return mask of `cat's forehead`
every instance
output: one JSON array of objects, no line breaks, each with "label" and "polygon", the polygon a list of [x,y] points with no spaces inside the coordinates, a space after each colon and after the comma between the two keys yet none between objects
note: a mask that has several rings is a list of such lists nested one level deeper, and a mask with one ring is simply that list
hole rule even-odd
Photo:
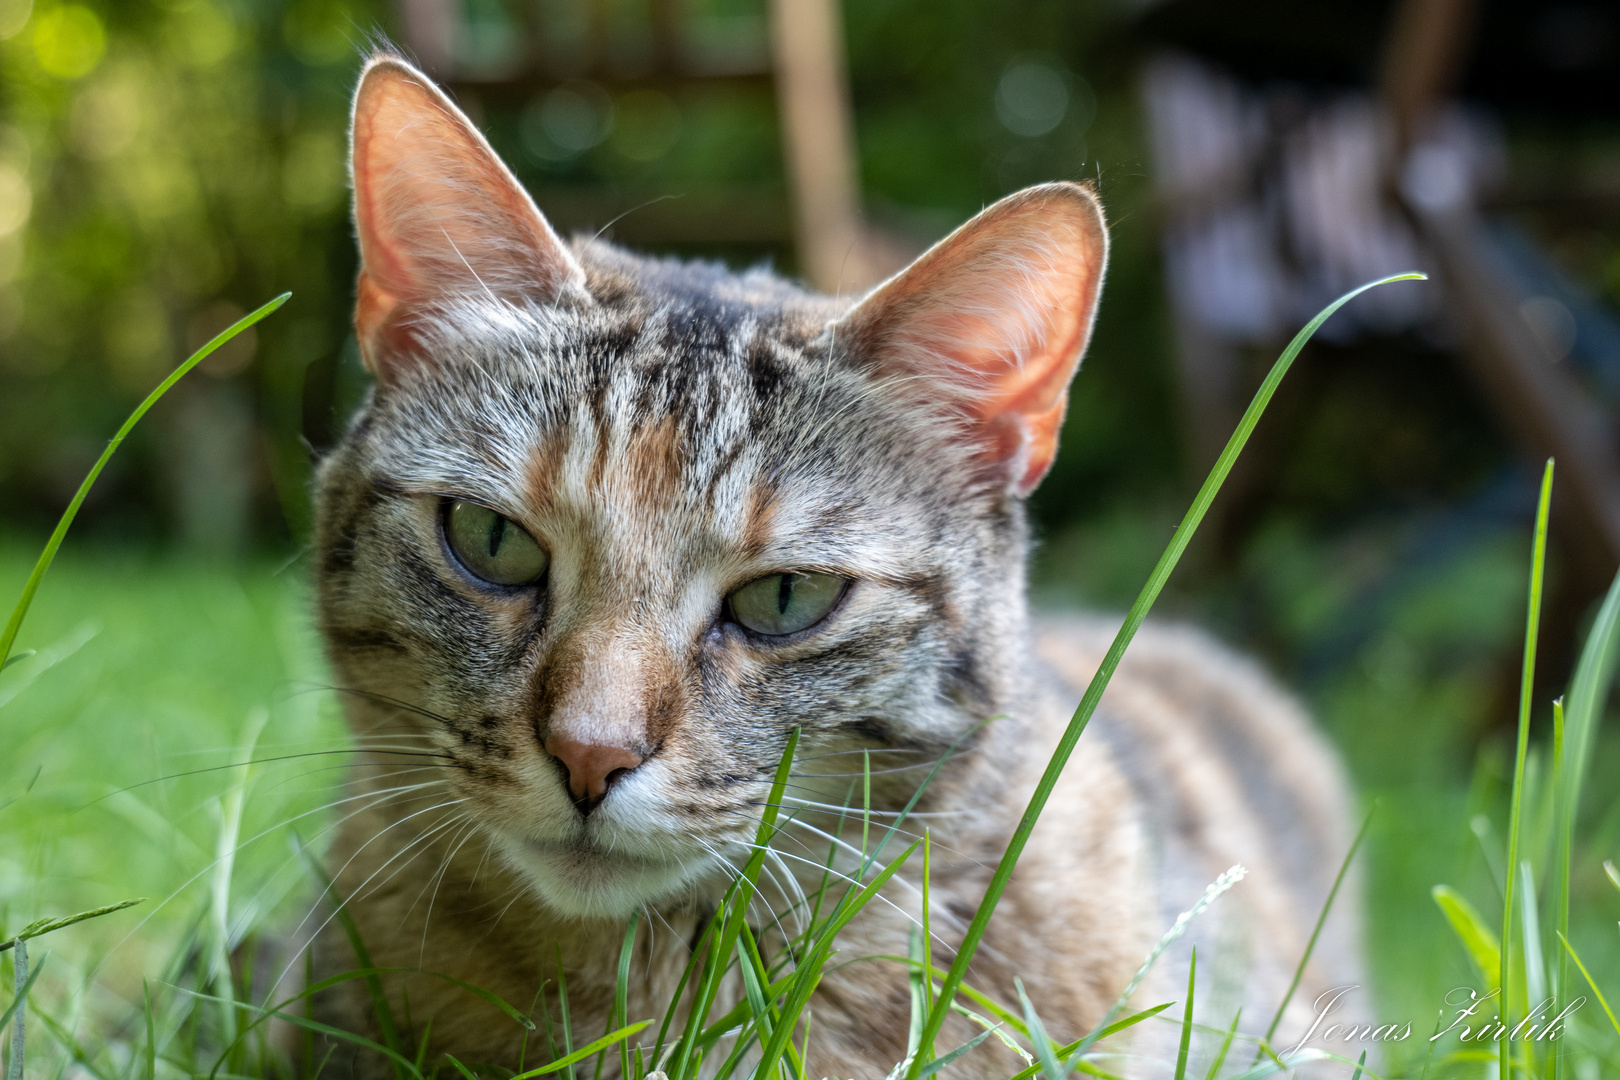
[{"label": "cat's forehead", "polygon": [[754,303],[734,291],[663,289],[655,279],[629,294],[582,309],[520,308],[476,297],[442,313],[423,329],[422,342],[431,362],[416,377],[384,391],[377,405],[374,459],[384,475],[412,490],[470,497],[525,521],[545,520],[588,541],[663,530],[686,546],[763,547],[775,536],[855,530],[866,508],[890,505],[919,474],[883,460],[916,445],[915,419],[896,407],[888,388],[837,357],[827,327],[828,308],[800,307],[776,295]]}]

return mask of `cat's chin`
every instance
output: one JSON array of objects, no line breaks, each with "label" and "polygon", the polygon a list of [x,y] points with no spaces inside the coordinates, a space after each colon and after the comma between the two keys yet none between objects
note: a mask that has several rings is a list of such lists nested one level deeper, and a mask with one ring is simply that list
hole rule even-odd
[{"label": "cat's chin", "polygon": [[617,852],[592,845],[502,836],[499,843],[508,861],[523,877],[539,900],[558,914],[585,919],[625,919],[647,905],[686,892],[692,882],[709,870],[707,860],[699,860],[702,865]]}]

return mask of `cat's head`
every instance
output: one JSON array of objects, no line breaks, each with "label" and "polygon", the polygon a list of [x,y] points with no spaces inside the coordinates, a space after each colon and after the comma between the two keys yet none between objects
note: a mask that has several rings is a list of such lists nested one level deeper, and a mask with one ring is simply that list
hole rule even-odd
[{"label": "cat's head", "polygon": [[[854,747],[888,748],[926,763],[985,718],[1017,705],[1026,680],[1023,499],[1050,467],[1071,378],[1089,335],[1107,252],[1101,211],[1088,189],[1062,182],[1029,189],[996,203],[867,296],[851,304],[807,294],[760,270],[737,276],[713,266],[641,259],[589,239],[565,245],[469,121],[419,73],[394,57],[370,62],[356,96],[352,138],[355,217],[362,258],[355,329],[376,389],[319,475],[317,544],[323,627],[340,680],[363,696],[350,714],[362,732],[430,743],[453,761],[444,783],[545,902],[562,913],[619,916],[711,877],[750,835],[791,728],[803,729],[793,797],[840,799],[848,781],[815,775],[861,773]],[[915,787],[923,770],[897,774]]]}]

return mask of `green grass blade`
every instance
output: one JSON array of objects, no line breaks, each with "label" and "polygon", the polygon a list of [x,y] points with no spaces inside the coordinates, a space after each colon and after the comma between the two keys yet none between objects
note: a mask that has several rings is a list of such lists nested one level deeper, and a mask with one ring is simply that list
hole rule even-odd
[{"label": "green grass blade", "polygon": [[739,943],[745,953],[738,968],[744,985],[745,999],[755,1027],[763,1036],[768,1037],[775,1028],[769,1002],[765,995],[763,965],[762,959],[758,955],[752,932],[745,924],[739,937]]},{"label": "green grass blade", "polygon": [[[1082,1047],[1098,1041],[1159,1014],[1172,1006],[1175,1002],[1167,1002],[1149,1008],[1115,1022],[1096,1033],[1059,1048],[1056,1054],[1065,1059],[1071,1059]],[[1093,1076],[1106,1076],[1110,1075],[1095,1068],[1090,1062],[1069,1060],[1067,1067]],[[1042,1068],[1038,1062],[1013,1075],[1009,1080],[1030,1080]]]},{"label": "green grass blade", "polygon": [[[818,939],[815,947],[795,973],[795,980],[781,1011],[784,1017],[796,1017],[801,1015],[821,977],[824,966],[831,954],[836,936],[871,900],[904,865],[923,843],[919,840],[912,843],[902,854],[892,861],[859,892],[841,902]],[[763,1050],[757,1075],[766,1078],[773,1072],[791,1034],[794,1024],[784,1022],[778,1026]]]},{"label": "green grass blade", "polygon": [[1219,1073],[1227,1057],[1242,1015],[1241,1005],[1235,1013],[1232,1021],[1224,1037],[1218,1052],[1206,1074],[1205,1080],[1218,1080]]},{"label": "green grass blade", "polygon": [[[1555,892],[1552,916],[1555,933],[1566,940],[1569,935],[1570,886],[1575,825],[1590,746],[1614,677],[1616,641],[1620,638],[1620,574],[1616,575],[1585,642],[1563,710],[1563,724],[1556,724],[1560,714],[1555,708],[1555,743],[1555,856],[1551,879]],[[1559,953],[1553,993],[1558,1002],[1570,1000],[1572,979],[1567,953]],[[1568,1053],[1565,1040],[1555,1041],[1553,1074],[1560,1080],[1568,1076],[1565,1064]]]},{"label": "green grass blade", "polygon": [[1196,968],[1196,947],[1191,954],[1186,1002],[1174,1076],[1174,1080],[1185,1080],[1193,1023],[1193,1014]]},{"label": "green grass blade", "polygon": [[13,947],[18,940],[29,940],[81,922],[109,914],[146,902],[147,898],[142,897],[123,901],[66,917],[41,919],[27,925],[10,941],[0,944],[0,953]]},{"label": "green grass blade", "polygon": [[[1344,294],[1312,319],[1291,341],[1261,385],[1130,610],[1075,711],[1024,812],[989,883],[943,983],[939,1001],[922,1036],[924,1044],[936,1039],[944,1017],[988,928],[990,920],[1040,816],[1123,655],[1189,543],[1282,380],[1307,341],[1334,312],[1360,294],[1379,285],[1398,281],[1426,279],[1424,274],[1410,273],[1381,278]],[[913,1062],[905,1080],[916,1080],[920,1062]]]},{"label": "green grass blade", "polygon": [[156,1043],[155,1024],[148,983],[143,978],[143,1012],[146,1040],[144,1059],[145,1063],[145,1080],[156,1080]]},{"label": "green grass blade", "polygon": [[20,992],[16,993],[12,1002],[0,1016],[0,1032],[3,1032],[23,1003],[39,977],[47,957],[43,956],[34,963]]},{"label": "green grass blade", "polygon": [[[633,916],[629,919],[622,945],[615,982],[614,1009],[609,1020],[609,1027],[613,1026],[615,1016],[620,1026],[628,1022],[628,988],[630,967],[639,920],[639,916]],[[631,1080],[629,1045],[627,1041],[620,1044],[621,1054],[621,1080]]]},{"label": "green grass blade", "polygon": [[[717,930],[718,912],[716,918],[711,918],[705,927],[683,970],[674,992],[670,998],[670,1004],[660,1028],[653,1050],[653,1061],[662,1062],[664,1048],[671,1024],[676,1014],[679,1003],[694,973],[700,970],[708,949],[712,947]],[[695,1017],[689,1017],[688,1029],[696,1023]]]},{"label": "green grass blade", "polygon": [[626,1025],[587,1044],[546,1065],[513,1076],[509,1080],[531,1080],[536,1077],[572,1068],[576,1064],[632,1036],[652,1025],[651,1019]]},{"label": "green grass blade", "polygon": [[[558,1003],[564,1051],[564,1056],[553,1064],[566,1070],[567,1080],[577,1080],[573,1064],[586,1055],[582,1054],[576,1058],[572,1042],[572,1029],[569,999],[559,943],[555,950],[555,962],[558,979]],[[549,1070],[551,1066],[543,1067]]]},{"label": "green grass blade", "polygon": [[1063,1080],[1067,1072],[1060,1064],[1056,1049],[1026,992],[1021,979],[1014,978],[1014,983],[1024,1014],[1026,1029],[1041,1071],[1048,1080]]},{"label": "green grass blade", "polygon": [[1490,989],[1500,989],[1496,981],[1500,968],[1501,943],[1476,909],[1454,889],[1445,885],[1436,885],[1430,892]]},{"label": "green grass blade", "polygon": [[[1359,1057],[1354,1071],[1351,1076],[1350,1080],[1360,1080],[1365,1070],[1365,1065],[1368,1052],[1364,1050]],[[1504,1072],[1503,1076],[1510,1075]]]},{"label": "green grass blade", "polygon": [[208,1075],[210,1080],[220,1075],[220,1070],[227,1058],[251,1032],[290,1006],[302,1001],[309,1002],[320,992],[342,983],[359,979],[370,981],[387,974],[415,974],[436,978],[462,989],[496,1007],[530,1031],[535,1029],[534,1022],[492,992],[446,974],[422,969],[401,967],[381,968],[369,967],[349,970],[308,984],[297,993],[267,1008],[259,1008],[255,1017],[243,1027],[232,1042],[226,1046]]},{"label": "green grass blade", "polygon": [[447,1053],[445,1056],[451,1063],[456,1070],[467,1080],[480,1080],[465,1065],[452,1055]]},{"label": "green grass blade", "polygon": [[298,850],[335,909],[334,914],[361,966],[361,970],[368,972],[364,977],[366,987],[381,1034],[393,1060],[408,1064],[398,1032],[399,1028],[377,972],[381,970],[375,965],[353,918],[347,907],[347,899],[339,894],[335,883],[307,847],[300,846]]},{"label": "green grass blade", "polygon": [[[1550,458],[1545,465],[1536,517],[1528,593],[1526,628],[1522,665],[1517,738],[1503,886],[1503,914],[1498,985],[1502,988],[1502,1021],[1511,1028],[1511,1001],[1512,918],[1515,901],[1515,881],[1518,863],[1526,764],[1529,747],[1529,730],[1544,575],[1548,522],[1555,464]],[[1511,1077],[1510,1059],[1511,1045],[1506,1038],[1498,1041],[1499,1077]]]},{"label": "green grass blade", "polygon": [[110,441],[81,484],[60,518],[25,584],[23,591],[0,638],[0,665],[8,658],[28,609],[68,530],[92,486],[121,444],[144,415],[190,370],[225,343],[278,309],[290,298],[290,293],[283,294],[245,316],[222,331],[171,372],[133,411]]},{"label": "green grass blade", "polygon": [[923,1065],[919,1073],[921,1077],[928,1077],[940,1071],[981,1044],[992,1034],[992,1030],[986,1030],[943,1055]]},{"label": "green grass blade", "polygon": [[800,728],[794,727],[790,732],[756,831],[753,852],[742,873],[728,890],[727,913],[724,926],[708,959],[699,991],[682,1043],[678,1047],[669,1075],[674,1080],[686,1080],[697,1033],[705,1025],[734,949],[765,860],[765,852],[775,833],[775,824],[800,736]]},{"label": "green grass blade", "polygon": [[1271,1042],[1287,1008],[1301,981],[1306,967],[1354,858],[1367,833],[1377,809],[1376,803],[1368,811],[1337,872],[1335,879],[1323,905],[1303,953],[1297,965],[1290,984],[1268,1026],[1264,1039],[1267,1044]]},{"label": "green grass blade", "polygon": [[[698,1036],[697,1045],[701,1047],[708,1047],[728,1032],[740,1027],[750,1016],[750,1003],[746,999],[739,1002],[728,1012],[705,1028]],[[796,977],[792,972],[764,987],[764,996],[769,1000],[774,1000],[783,995],[793,983]]]},{"label": "green grass blade", "polygon": [[1546,964],[1542,955],[1540,922],[1532,869],[1529,859],[1520,862],[1520,879],[1521,901],[1519,905],[1524,955],[1526,1002],[1527,1008],[1543,1000],[1546,995]]},{"label": "green grass blade", "polygon": [[[328,1037],[345,1041],[388,1057],[402,1074],[418,1080],[424,1079],[411,1060],[386,1046],[354,1033],[294,1014],[280,1013],[277,1018]],[[196,995],[200,997],[208,997],[211,995]],[[225,1001],[221,998],[214,1000]]]},{"label": "green grass blade", "polygon": [[921,1032],[927,1018],[927,992],[925,988],[933,981],[927,976],[923,940],[920,928],[914,924],[909,928],[908,943],[911,963],[908,978],[910,997],[910,1009],[907,1048],[907,1056],[919,1053]]},{"label": "green grass blade", "polygon": [[1558,937],[1565,951],[1577,967],[1596,997],[1615,1030],[1616,1034],[1620,1036],[1620,1023],[1602,992],[1578,955],[1563,934],[1559,932]]},{"label": "green grass blade", "polygon": [[415,1067],[420,1073],[425,1067],[432,1025],[432,1017],[429,1017],[424,1025],[422,1034],[418,1042],[418,1047],[415,1059]]}]

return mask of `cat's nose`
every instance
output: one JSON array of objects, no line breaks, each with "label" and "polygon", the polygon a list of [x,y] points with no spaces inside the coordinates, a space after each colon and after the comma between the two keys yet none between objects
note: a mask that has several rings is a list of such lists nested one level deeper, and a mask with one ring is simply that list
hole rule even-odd
[{"label": "cat's nose", "polygon": [[586,743],[562,736],[552,736],[543,743],[545,751],[562,762],[569,773],[569,789],[574,799],[587,814],[598,803],[617,780],[640,765],[645,758],[624,746]]}]

